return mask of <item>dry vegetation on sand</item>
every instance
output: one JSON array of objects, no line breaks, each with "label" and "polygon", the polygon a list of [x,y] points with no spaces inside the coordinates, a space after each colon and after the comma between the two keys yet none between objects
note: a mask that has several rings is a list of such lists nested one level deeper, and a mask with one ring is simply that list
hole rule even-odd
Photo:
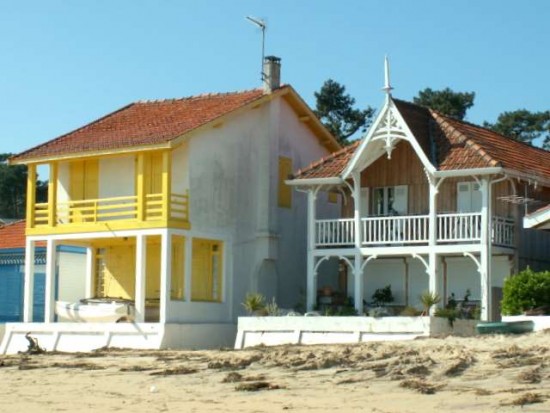
[{"label": "dry vegetation on sand", "polygon": [[399,412],[457,411],[494,412],[550,412],[550,331],[518,336],[489,336],[473,338],[451,337],[400,342],[353,345],[260,347],[239,351],[228,350],[208,351],[142,351],[106,349],[84,354],[51,353],[0,357],[0,411],[120,411],[147,412],[180,410],[191,412],[221,411],[226,412],[326,411]]}]

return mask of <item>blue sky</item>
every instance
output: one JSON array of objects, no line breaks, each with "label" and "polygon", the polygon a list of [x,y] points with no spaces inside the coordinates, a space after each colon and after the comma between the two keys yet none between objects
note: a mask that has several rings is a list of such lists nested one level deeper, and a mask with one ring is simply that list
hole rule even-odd
[{"label": "blue sky", "polygon": [[264,18],[268,23],[266,52],[281,57],[283,82],[292,84],[310,105],[314,105],[313,94],[328,77],[345,85],[360,106],[382,104],[383,60],[385,54],[389,55],[394,96],[409,100],[425,87],[440,89],[448,86],[458,91],[476,91],[476,102],[466,118],[472,122],[494,121],[500,112],[524,108],[535,111],[550,109],[550,83],[548,75],[550,64],[550,1],[466,0],[459,1],[361,0],[330,1],[318,0],[214,0],[178,1],[172,0],[16,1],[0,0],[0,152],[18,152],[67,132],[135,100],[180,97],[203,93],[241,90],[259,87],[260,31],[243,18],[248,15]]}]

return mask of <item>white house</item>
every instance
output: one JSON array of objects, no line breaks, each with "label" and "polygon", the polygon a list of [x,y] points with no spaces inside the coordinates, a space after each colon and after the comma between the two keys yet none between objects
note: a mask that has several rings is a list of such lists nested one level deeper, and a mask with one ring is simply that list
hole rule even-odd
[{"label": "white house", "polygon": [[[32,323],[32,259],[26,259],[26,271],[24,323],[8,325],[1,352],[13,352],[27,347],[23,334],[30,330],[44,348],[70,351],[107,346],[149,348],[232,345],[235,336],[237,316],[244,312],[241,304],[247,292],[259,291],[268,297],[274,297],[282,307],[292,307],[300,301],[300,292],[306,289],[306,195],[294,193],[284,182],[295,168],[303,168],[316,159],[339,149],[339,145],[291,86],[279,84],[280,60],[269,56],[265,66],[266,80],[264,88],[232,93],[202,95],[187,98],[133,103],[78,129],[11,158],[11,164],[25,164],[29,167],[26,252],[31,258],[37,242],[46,243],[45,323]],[[53,276],[56,265],[55,249],[57,245],[77,245],[87,249],[86,275],[79,278],[85,297],[122,298],[135,302],[135,323],[83,323],[55,322]],[[49,166],[48,203],[35,203],[35,180],[37,165]],[[339,217],[340,205],[325,198],[318,206],[327,216]]]},{"label": "white house", "polygon": [[[327,285],[354,298],[355,307],[361,314],[376,290],[390,284],[397,305],[419,306],[419,296],[425,291],[436,292],[446,299],[453,293],[458,300],[471,291],[470,300],[479,300],[483,321],[498,317],[498,294],[505,277],[528,265],[537,268],[549,267],[550,233],[522,228],[522,215],[550,201],[550,155],[548,151],[521,143],[475,125],[447,117],[433,110],[393,98],[386,70],[385,101],[370,129],[361,140],[298,171],[288,184],[308,193],[308,279],[307,302],[310,310],[316,306],[321,287]],[[342,217],[335,219],[326,215],[318,201],[321,194],[327,191],[340,194],[344,207]],[[331,260],[340,260],[340,274],[330,277],[317,273]]]}]

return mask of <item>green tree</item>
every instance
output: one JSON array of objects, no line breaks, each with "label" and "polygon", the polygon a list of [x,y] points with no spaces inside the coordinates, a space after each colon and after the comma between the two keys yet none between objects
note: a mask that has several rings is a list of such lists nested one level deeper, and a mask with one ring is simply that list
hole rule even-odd
[{"label": "green tree", "polygon": [[474,106],[475,92],[456,92],[447,87],[442,90],[433,90],[429,88],[419,91],[417,96],[413,98],[414,103],[426,107],[433,109],[445,115],[456,119],[463,120],[468,109]]},{"label": "green tree", "polygon": [[506,315],[515,315],[523,313],[524,311],[541,307],[547,311],[550,310],[550,271],[538,272],[533,272],[528,266],[525,270],[505,280],[503,288],[503,299],[501,303],[502,313]]},{"label": "green tree", "polygon": [[[27,169],[26,166],[20,165],[11,166],[7,164],[7,160],[12,154],[6,153],[0,155],[0,217],[7,218],[24,218],[25,214],[26,196]],[[47,199],[47,182],[37,181],[37,194],[36,196],[37,202],[45,202]]]},{"label": "green tree", "polygon": [[535,139],[544,138],[543,145],[546,149],[550,149],[550,112],[532,112],[525,109],[521,109],[513,111],[508,111],[501,113],[498,117],[496,122],[493,125],[485,121],[484,126],[489,128],[503,135],[525,143],[532,144]]},{"label": "green tree", "polygon": [[375,110],[369,106],[363,110],[354,108],[355,103],[355,99],[345,92],[345,87],[332,79],[328,79],[324,83],[319,91],[314,93],[316,100],[316,107],[314,111],[321,121],[327,128],[338,140],[341,144],[345,145],[349,137],[359,130],[365,131],[367,127],[371,124]]}]

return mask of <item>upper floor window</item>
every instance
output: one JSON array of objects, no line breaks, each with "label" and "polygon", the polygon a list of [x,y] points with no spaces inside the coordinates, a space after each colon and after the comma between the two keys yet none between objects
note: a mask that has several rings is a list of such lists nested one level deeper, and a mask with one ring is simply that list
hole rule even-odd
[{"label": "upper floor window", "polygon": [[481,203],[482,198],[479,183],[471,181],[473,182],[459,182],[457,185],[457,212],[462,212],[466,213],[471,212],[477,212],[481,211]]},{"label": "upper floor window", "polygon": [[290,186],[286,185],[285,181],[287,180],[292,173],[292,159],[285,157],[279,157],[279,176],[278,199],[278,207],[291,208],[292,204],[292,190]]},{"label": "upper floor window", "polygon": [[406,215],[408,212],[408,188],[405,184],[400,186],[391,186],[374,188],[373,193],[373,215]]},{"label": "upper floor window", "polygon": [[70,162],[70,186],[69,191],[71,200],[85,200],[98,198],[98,160],[83,160],[81,161],[76,161]]}]

